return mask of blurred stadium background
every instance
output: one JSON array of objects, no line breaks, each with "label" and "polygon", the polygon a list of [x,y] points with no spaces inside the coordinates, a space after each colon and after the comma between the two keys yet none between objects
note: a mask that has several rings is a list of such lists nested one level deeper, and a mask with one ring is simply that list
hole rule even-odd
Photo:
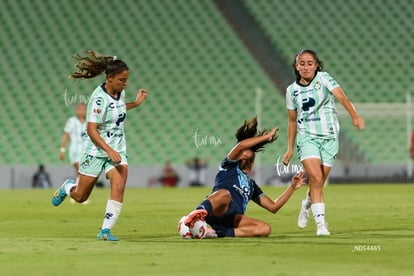
[{"label": "blurred stadium background", "polygon": [[[76,104],[87,100],[94,89],[105,77],[84,81],[72,81],[66,77],[75,69],[70,56],[85,49],[116,56],[126,62],[131,69],[127,97],[131,101],[142,86],[150,91],[149,99],[139,108],[129,113],[126,128],[130,169],[129,186],[146,186],[149,177],[159,174],[164,163],[170,159],[182,178],[181,185],[186,185],[185,161],[196,156],[209,159],[209,182],[212,183],[218,164],[235,142],[234,132],[241,122],[259,113],[262,127],[280,126],[279,139],[262,154],[257,162],[256,176],[263,184],[278,173],[274,165],[286,149],[287,121],[284,95],[286,86],[295,79],[290,64],[298,49],[309,48],[317,51],[328,72],[337,79],[366,121],[367,128],[361,133],[354,129],[349,118],[338,105],[342,128],[340,155],[330,178],[331,183],[374,182],[410,182],[412,173],[409,140],[412,126],[411,85],[414,81],[412,51],[414,35],[414,7],[411,0],[368,0],[364,1],[316,0],[124,0],[118,1],[96,0],[0,0],[1,32],[0,49],[1,99],[0,188],[30,187],[31,176],[41,162],[51,174],[54,187],[59,185],[63,178],[73,174],[72,166],[57,159],[65,120],[74,114]],[[201,145],[194,140],[196,134],[207,143]]]}]

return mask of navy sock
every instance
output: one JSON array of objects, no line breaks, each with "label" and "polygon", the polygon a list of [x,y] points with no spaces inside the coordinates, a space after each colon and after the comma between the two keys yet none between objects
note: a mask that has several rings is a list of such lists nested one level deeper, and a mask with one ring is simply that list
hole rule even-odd
[{"label": "navy sock", "polygon": [[208,214],[209,216],[212,212],[212,205],[210,201],[206,199],[207,200],[202,201],[199,206],[197,206],[196,210],[204,209],[205,210],[209,213]]},{"label": "navy sock", "polygon": [[229,228],[224,232],[224,236],[227,237],[235,237],[235,235],[234,228]]}]

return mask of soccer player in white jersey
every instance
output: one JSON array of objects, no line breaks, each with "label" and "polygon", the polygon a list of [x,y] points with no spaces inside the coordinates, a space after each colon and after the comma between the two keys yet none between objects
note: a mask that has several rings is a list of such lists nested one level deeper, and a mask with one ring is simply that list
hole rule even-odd
[{"label": "soccer player in white jersey", "polygon": [[339,126],[335,106],[335,98],[342,104],[351,117],[353,125],[362,130],[364,126],[364,120],[357,112],[351,101],[347,98],[338,83],[327,73],[323,71],[323,64],[313,50],[301,50],[296,55],[292,64],[296,75],[296,81],[287,88],[286,99],[288,114],[288,150],[283,156],[283,163],[287,166],[293,154],[295,138],[299,158],[309,178],[309,189],[305,198],[302,202],[301,210],[298,219],[299,228],[306,227],[309,217],[309,209],[311,209],[317,226],[316,236],[326,236],[330,235],[325,219],[325,206],[323,194],[323,187],[332,167],[338,151],[339,146],[338,142]]},{"label": "soccer player in white jersey", "polygon": [[69,118],[66,122],[64,129],[60,151],[60,155],[59,156],[60,160],[64,160],[65,156],[66,148],[68,141],[70,141],[68,153],[70,163],[74,166],[76,174],[78,174],[80,157],[82,152],[82,146],[84,138],[87,136],[86,131],[86,104],[81,103],[76,106],[76,115]]},{"label": "soccer player in white jersey", "polygon": [[79,180],[77,184],[71,179],[66,180],[54,194],[52,201],[53,206],[59,206],[67,195],[78,202],[83,202],[87,200],[100,174],[104,171],[111,184],[111,193],[107,202],[105,214],[101,231],[97,235],[97,240],[119,241],[117,237],[113,236],[110,231],[119,217],[123,204],[123,200],[128,171],[128,167],[124,126],[127,110],[138,106],[147,98],[147,92],[143,89],[139,90],[135,101],[131,103],[125,103],[125,89],[129,75],[129,69],[126,63],[111,56],[101,56],[89,50],[86,56],[74,56],[78,70],[69,76],[73,78],[92,78],[105,72],[106,77],[105,82],[97,87],[92,94],[88,103],[86,116],[88,137],[80,160],[79,173]]}]

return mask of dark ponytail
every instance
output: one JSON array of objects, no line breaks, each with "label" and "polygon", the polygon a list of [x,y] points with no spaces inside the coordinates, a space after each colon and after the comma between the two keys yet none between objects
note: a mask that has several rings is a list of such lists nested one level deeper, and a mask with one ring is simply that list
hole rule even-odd
[{"label": "dark ponytail", "polygon": [[93,78],[105,72],[106,75],[112,76],[122,72],[129,69],[125,62],[116,59],[116,56],[102,56],[93,51],[83,51],[87,54],[86,56],[74,55],[73,57],[76,62],[75,64],[78,69],[77,71],[69,75],[69,78],[79,78],[88,79]]}]

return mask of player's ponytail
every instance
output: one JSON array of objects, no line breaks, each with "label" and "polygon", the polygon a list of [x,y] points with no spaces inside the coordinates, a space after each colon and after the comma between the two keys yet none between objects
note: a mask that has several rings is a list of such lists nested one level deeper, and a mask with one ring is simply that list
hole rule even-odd
[{"label": "player's ponytail", "polygon": [[[269,132],[268,130],[264,129],[259,130],[257,129],[258,125],[257,116],[255,116],[255,117],[248,121],[244,121],[244,124],[237,130],[235,135],[237,140],[237,142],[241,142],[243,140],[257,136],[261,136],[264,135]],[[252,151],[257,152],[263,151],[266,144],[271,143],[277,139],[277,136],[274,136],[271,141],[265,141],[261,143],[257,144],[250,148]]]},{"label": "player's ponytail", "polygon": [[73,57],[76,61],[75,65],[78,69],[77,71],[69,75],[69,78],[79,78],[88,79],[93,78],[105,72],[106,75],[112,76],[122,72],[129,69],[125,62],[116,59],[116,56],[105,56],[99,55],[93,51],[83,51],[87,54],[86,56],[74,55]]}]

